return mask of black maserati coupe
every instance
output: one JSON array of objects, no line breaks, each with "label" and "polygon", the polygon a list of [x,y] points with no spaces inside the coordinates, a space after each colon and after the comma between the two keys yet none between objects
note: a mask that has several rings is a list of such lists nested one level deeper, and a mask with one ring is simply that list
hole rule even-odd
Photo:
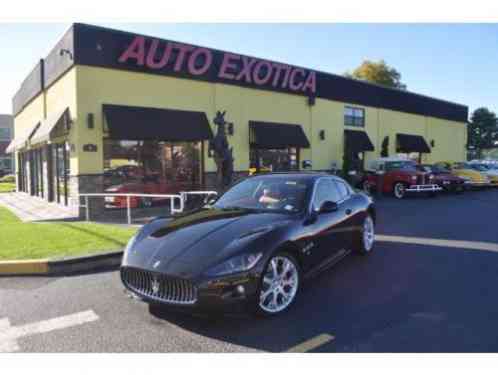
[{"label": "black maserati coupe", "polygon": [[353,251],[367,255],[373,250],[376,213],[372,198],[361,192],[356,192],[342,178],[322,173],[277,173],[249,177],[234,185],[216,200],[199,209],[172,218],[157,218],[144,225],[126,246],[121,268],[121,280],[131,294],[152,305],[160,305],[192,310],[238,310],[242,307],[265,316],[276,315],[288,309],[295,300],[304,279],[333,265]]}]

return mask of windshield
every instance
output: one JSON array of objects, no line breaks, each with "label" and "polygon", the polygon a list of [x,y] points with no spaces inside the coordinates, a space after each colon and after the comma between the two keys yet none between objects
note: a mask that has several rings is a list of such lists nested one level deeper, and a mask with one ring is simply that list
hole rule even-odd
[{"label": "windshield", "polygon": [[472,166],[467,163],[460,162],[458,163],[454,163],[453,166],[454,169],[472,169]]},{"label": "windshield", "polygon": [[437,165],[433,165],[428,167],[430,172],[438,174],[448,174],[450,173],[449,170],[441,166]]},{"label": "windshield", "polygon": [[220,197],[212,207],[222,209],[251,209],[272,212],[297,213],[302,211],[306,205],[312,185],[312,179],[308,177],[283,176],[262,176],[247,179],[237,184]]},{"label": "windshield", "polygon": [[471,164],[472,169],[479,171],[485,172],[489,170],[490,169],[486,166],[481,164]]},{"label": "windshield", "polygon": [[391,162],[386,162],[386,169],[387,171],[392,170],[400,170],[398,169],[415,171],[416,169],[415,163],[411,161],[389,161]]}]

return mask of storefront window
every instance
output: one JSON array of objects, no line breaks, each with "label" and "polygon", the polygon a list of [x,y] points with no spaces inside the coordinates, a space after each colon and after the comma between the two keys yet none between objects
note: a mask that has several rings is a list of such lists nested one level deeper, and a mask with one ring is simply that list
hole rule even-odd
[{"label": "storefront window", "polygon": [[251,148],[250,153],[251,172],[276,172],[295,171],[299,170],[299,163],[298,150],[297,148],[277,149],[261,149]]},{"label": "storefront window", "polygon": [[181,191],[199,190],[201,186],[201,142],[174,142],[148,141],[110,140],[104,140],[104,186],[107,191],[115,193],[123,192],[149,194],[175,194]]},{"label": "storefront window", "polygon": [[0,158],[0,169],[2,169],[6,171],[12,171],[12,160],[9,158]]},{"label": "storefront window", "polygon": [[5,141],[10,141],[11,139],[11,130],[8,128],[0,128],[0,140]]},{"label": "storefront window", "polygon": [[52,163],[52,178],[53,200],[59,203],[66,205],[68,204],[68,187],[69,165],[69,160],[68,155],[67,146],[64,142],[63,144],[52,144],[52,155],[51,159]]}]

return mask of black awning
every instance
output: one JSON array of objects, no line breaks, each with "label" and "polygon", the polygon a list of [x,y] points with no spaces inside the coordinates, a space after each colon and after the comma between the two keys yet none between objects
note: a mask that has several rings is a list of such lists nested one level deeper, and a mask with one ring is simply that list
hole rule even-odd
[{"label": "black awning", "polygon": [[310,144],[301,126],[302,125],[269,122],[249,121],[250,139],[250,144],[252,147],[264,149],[279,149],[291,147],[302,148],[309,148]]},{"label": "black awning", "polygon": [[417,152],[422,153],[430,153],[431,151],[429,146],[423,137],[418,135],[401,134],[397,134],[397,151],[403,153]]},{"label": "black awning", "polygon": [[197,141],[211,139],[213,136],[206,114],[201,112],[152,108],[103,104],[103,110],[107,122],[109,139],[132,140],[153,140],[174,142],[189,141]]},{"label": "black awning", "polygon": [[374,151],[374,146],[371,141],[368,135],[365,131],[345,130],[345,137],[346,145],[347,149],[353,152],[357,152]]}]

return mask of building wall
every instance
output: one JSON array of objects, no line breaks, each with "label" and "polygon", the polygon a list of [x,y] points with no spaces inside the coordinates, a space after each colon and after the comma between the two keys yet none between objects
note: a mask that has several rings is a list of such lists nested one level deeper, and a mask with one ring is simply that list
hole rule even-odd
[{"label": "building wall", "polygon": [[[234,135],[229,137],[229,142],[234,149],[235,171],[247,171],[249,164],[249,132],[248,121],[253,120],[300,124],[307,135],[312,148],[301,150],[301,160],[311,159],[315,170],[329,170],[334,160],[340,168],[342,164],[344,121],[343,113],[345,105],[357,105],[321,99],[317,98],[314,106],[309,106],[305,97],[294,95],[246,88],[216,83],[212,83],[84,66],[77,66],[78,95],[78,142],[82,144],[88,142],[96,143],[99,151],[95,153],[80,153],[79,166],[81,173],[100,173],[103,168],[102,142],[103,104],[117,104],[202,111],[206,113],[214,131],[213,119],[217,110],[227,111],[226,120],[234,123]],[[428,143],[434,138],[436,146],[431,154],[424,155],[423,162],[434,162],[444,159],[465,160],[466,128],[464,124],[417,115],[363,106],[365,110],[365,129],[375,147],[375,152],[366,152],[366,159],[370,160],[379,156],[382,142],[385,136],[389,136],[389,155],[396,155],[396,132],[423,136]],[[92,130],[86,128],[84,121],[88,113],[94,113],[96,125]],[[205,168],[207,172],[215,171],[213,159],[205,157]],[[325,130],[325,140],[319,140],[319,130]],[[363,130],[356,127],[346,127],[350,129]]]},{"label": "building wall", "polygon": [[[103,152],[104,120],[102,104],[115,104],[200,111],[205,112],[214,131],[213,119],[217,110],[227,111],[226,120],[234,123],[234,135],[229,137],[230,144],[234,149],[235,171],[247,171],[249,167],[249,120],[256,120],[298,124],[302,126],[311,144],[311,148],[301,150],[301,160],[310,159],[314,170],[329,170],[333,161],[340,167],[342,163],[344,131],[344,105],[350,105],[365,108],[365,128],[347,127],[352,130],[366,130],[376,150],[365,154],[367,160],[379,157],[382,141],[386,135],[390,138],[389,155],[395,155],[396,133],[423,135],[428,143],[434,138],[435,144],[431,154],[424,155],[423,162],[433,162],[443,160],[465,160],[466,124],[416,115],[316,98],[314,106],[309,106],[307,97],[222,84],[86,66],[75,66],[24,108],[15,118],[15,134],[21,134],[52,113],[69,106],[73,123],[69,137],[72,148],[70,155],[71,176],[88,176],[101,174],[103,170]],[[213,159],[207,157],[207,147],[205,147],[205,172],[216,171]],[[97,152],[83,152],[83,144],[97,144]],[[94,114],[94,129],[89,129],[87,125],[87,115]],[[320,130],[325,130],[325,140],[318,139]]]},{"label": "building wall", "polygon": [[[36,97],[15,116],[14,123],[16,137],[29,135],[36,124],[44,120],[53,113],[58,112],[69,107],[73,122],[77,120],[76,115],[77,111],[76,106],[76,70],[72,68]],[[71,174],[78,174],[78,152],[71,152],[69,157]],[[77,122],[74,123],[68,136],[68,141],[73,144],[77,141]],[[49,168],[47,150],[44,150],[43,159],[43,168],[46,172]],[[44,175],[45,197],[47,199],[47,191],[48,179]],[[29,145],[29,149],[35,149],[43,146],[43,143],[38,145]],[[16,164],[16,174],[19,170],[19,166]],[[58,139],[53,141],[59,141]]]},{"label": "building wall", "polygon": [[427,122],[427,141],[434,140],[435,145],[432,149],[430,157],[431,162],[443,161],[447,160],[454,161],[458,160],[465,161],[467,152],[465,147],[467,143],[467,127],[463,124],[445,120],[428,117]]},{"label": "building wall", "polygon": [[[102,104],[116,104],[201,111],[205,111],[209,120],[215,116],[214,95],[214,86],[209,83],[172,78],[165,78],[139,73],[131,73],[108,69],[77,66],[78,100],[78,132],[79,174],[91,174],[102,173],[103,167],[103,125],[104,121],[102,108]],[[92,143],[97,145],[97,152],[90,153],[81,151],[82,145],[86,143]],[[86,125],[86,118],[89,113],[93,113],[95,118],[95,129],[88,129]],[[214,168],[211,162],[205,168]]]}]

